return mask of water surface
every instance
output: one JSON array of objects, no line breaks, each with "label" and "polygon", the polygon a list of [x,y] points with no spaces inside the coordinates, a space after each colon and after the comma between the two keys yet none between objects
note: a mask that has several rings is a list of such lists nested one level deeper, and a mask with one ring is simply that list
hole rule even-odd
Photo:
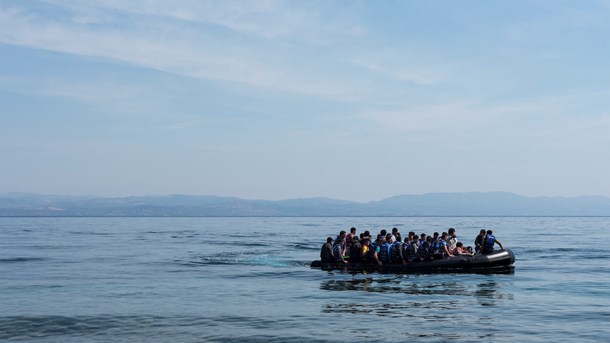
[{"label": "water surface", "polygon": [[[76,342],[157,341],[172,342],[283,341],[424,341],[491,342],[608,341],[610,316],[610,253],[605,243],[610,241],[610,218],[315,218],[0,218],[0,340]],[[309,263],[319,255],[319,248],[326,238],[352,226],[373,232],[397,227],[404,233],[411,231],[432,233],[455,227],[459,239],[471,245],[480,228],[492,228],[500,241],[515,252],[517,259],[513,273],[491,274],[354,274],[309,268]]]}]

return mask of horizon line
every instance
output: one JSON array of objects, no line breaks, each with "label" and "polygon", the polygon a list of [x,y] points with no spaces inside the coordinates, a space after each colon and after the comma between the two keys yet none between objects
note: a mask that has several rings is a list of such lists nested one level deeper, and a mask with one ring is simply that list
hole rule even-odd
[{"label": "horizon line", "polygon": [[504,194],[515,195],[521,197],[534,199],[537,198],[546,198],[550,199],[557,198],[569,199],[580,198],[603,198],[610,199],[610,196],[600,195],[580,195],[574,196],[556,195],[552,196],[548,195],[524,195],[508,191],[468,191],[446,192],[407,193],[387,196],[377,200],[361,201],[344,199],[327,196],[295,197],[277,199],[255,198],[250,198],[237,196],[225,195],[199,194],[174,193],[162,194],[118,195],[70,194],[34,193],[30,192],[11,191],[9,192],[0,193],[0,197],[7,197],[12,195],[29,196],[66,197],[72,197],[85,198],[87,197],[113,199],[129,198],[164,197],[180,196],[193,197],[204,197],[227,198],[231,198],[250,201],[268,201],[277,202],[295,200],[304,200],[323,199],[350,202],[364,204],[375,202],[397,197],[408,196],[423,196],[428,195],[451,194]]}]

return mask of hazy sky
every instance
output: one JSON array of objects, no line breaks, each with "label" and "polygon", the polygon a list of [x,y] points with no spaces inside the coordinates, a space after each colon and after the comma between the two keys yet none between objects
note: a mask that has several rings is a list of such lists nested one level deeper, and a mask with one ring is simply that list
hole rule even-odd
[{"label": "hazy sky", "polygon": [[23,1],[0,0],[0,193],[15,191],[60,194],[90,194],[110,196],[182,193],[274,199],[321,196],[366,202],[398,194],[465,191],[508,191],[526,195],[610,195],[610,1],[342,1],[239,1],[69,0]]}]

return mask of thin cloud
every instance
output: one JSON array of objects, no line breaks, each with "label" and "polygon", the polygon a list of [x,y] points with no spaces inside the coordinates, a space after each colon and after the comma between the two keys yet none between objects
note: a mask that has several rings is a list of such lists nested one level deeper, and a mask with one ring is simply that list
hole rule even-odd
[{"label": "thin cloud", "polygon": [[[78,12],[69,20],[62,21],[48,19],[42,14],[16,7],[5,9],[0,15],[0,43],[18,45],[73,54],[107,58],[139,66],[190,77],[242,83],[270,90],[294,92],[348,101],[362,98],[367,93],[368,89],[338,75],[332,75],[309,68],[294,68],[295,61],[313,66],[307,56],[295,55],[290,46],[274,45],[265,50],[265,41],[260,42],[264,47],[259,47],[256,41],[250,42],[238,37],[215,33],[209,30],[157,18],[136,17],[125,26],[105,25],[95,25],[95,17],[88,16],[80,6],[68,1],[68,8]],[[116,10],[124,9],[115,2],[101,2],[95,12],[109,6]],[[328,59],[323,54],[317,56],[316,64],[332,63],[332,59]],[[165,9],[152,9],[148,12],[178,17]],[[229,27],[233,19],[222,22]],[[228,11],[221,6],[222,14]],[[253,29],[256,34],[265,34]],[[299,22],[307,22],[302,17]]]},{"label": "thin cloud", "polygon": [[518,130],[528,135],[564,136],[569,138],[575,132],[582,133],[588,131],[599,133],[604,130],[610,130],[610,120],[605,112],[596,113],[587,107],[592,103],[605,103],[610,106],[610,91],[596,91],[592,92],[579,92],[535,98],[526,100],[498,103],[484,98],[455,101],[444,99],[437,104],[433,103],[420,105],[403,105],[403,107],[385,110],[381,109],[373,109],[360,112],[360,118],[397,133],[416,132],[438,133],[443,131],[450,132],[469,130],[491,130],[497,132]]},{"label": "thin cloud", "polygon": [[396,61],[400,57],[395,57],[394,59],[372,58],[357,57],[346,60],[346,62],[358,67],[362,68],[392,79],[403,81],[408,81],[420,85],[432,85],[442,80],[438,72],[434,72],[422,70],[421,65],[414,64],[410,67],[403,65],[397,65]]}]

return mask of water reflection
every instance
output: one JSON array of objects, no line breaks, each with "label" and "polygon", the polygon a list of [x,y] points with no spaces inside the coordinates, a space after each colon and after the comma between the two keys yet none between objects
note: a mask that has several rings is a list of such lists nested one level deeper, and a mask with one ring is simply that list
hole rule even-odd
[{"label": "water reflection", "polygon": [[377,304],[373,303],[347,303],[343,304],[333,303],[329,303],[324,306],[322,310],[323,313],[344,313],[348,312],[354,314],[371,314],[386,317],[403,317],[407,318],[414,317],[428,319],[447,319],[446,316],[433,313],[422,313],[421,309],[432,308],[443,310],[449,310],[454,308],[458,303],[454,301],[428,301],[424,302],[410,301],[412,302],[390,303]]},{"label": "water reflection", "polygon": [[474,293],[474,295],[477,299],[479,304],[482,306],[496,306],[497,300],[514,300],[514,295],[510,293],[500,292],[497,290],[501,287],[494,281],[489,281],[487,282],[481,282],[477,284],[477,289]]},{"label": "water reflection", "polygon": [[[497,306],[499,302],[515,300],[513,294],[504,291],[501,283],[495,280],[485,279],[481,280],[465,279],[460,276],[450,276],[456,279],[444,281],[431,281],[419,278],[406,278],[404,276],[380,277],[373,277],[357,278],[349,280],[326,280],[321,282],[320,289],[326,291],[375,293],[381,295],[391,295],[392,298],[368,296],[364,294],[360,296],[356,295],[337,296],[334,300],[323,305],[321,313],[348,313],[360,315],[371,315],[383,317],[401,317],[427,321],[439,319],[458,322],[463,321],[466,313],[471,313],[468,317],[474,323],[489,323],[491,319],[486,311],[479,316],[472,316],[472,312],[481,307],[492,307]],[[383,298],[382,302],[374,302]]]},{"label": "water reflection", "polygon": [[441,269],[429,270],[405,271],[387,270],[383,269],[377,270],[371,266],[369,269],[354,269],[347,266],[343,267],[339,267],[332,265],[334,266],[321,266],[322,271],[348,273],[353,275],[366,274],[402,275],[411,275],[434,274],[465,274],[488,275],[502,274],[507,275],[513,275],[515,272],[515,266],[504,266],[486,269],[467,269],[445,270]]},{"label": "water reflection", "polygon": [[369,278],[346,280],[328,280],[321,283],[320,289],[331,291],[357,291],[381,293],[388,293],[386,294],[398,293],[414,295],[470,295],[471,291],[467,288],[465,284],[457,281],[437,282],[404,281],[400,278],[375,278],[371,277]]}]

